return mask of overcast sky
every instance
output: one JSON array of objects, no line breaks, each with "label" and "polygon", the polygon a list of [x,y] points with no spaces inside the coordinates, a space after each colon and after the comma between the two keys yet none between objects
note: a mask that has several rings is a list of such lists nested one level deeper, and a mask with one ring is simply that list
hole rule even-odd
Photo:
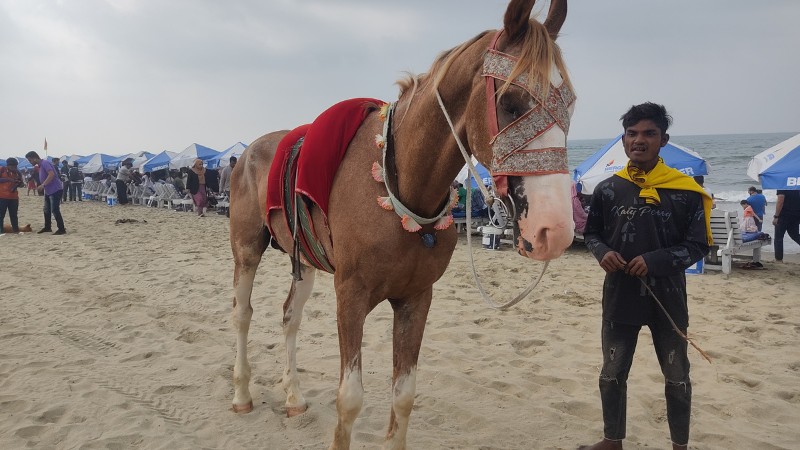
[{"label": "overcast sky", "polygon": [[[425,73],[438,53],[455,46],[482,31],[500,28],[507,1],[489,0],[0,0],[0,157],[21,156],[29,150],[41,150],[46,137],[50,155],[104,153],[117,155],[140,151],[182,150],[195,142],[221,151],[239,141],[248,144],[264,133],[309,122],[330,105],[350,97],[398,98],[395,82],[404,72]],[[559,40],[578,96],[569,139],[611,138],[621,131],[619,117],[630,105],[649,100],[664,103],[674,116],[673,135],[800,131],[800,1],[794,0],[573,0]],[[549,2],[541,2],[534,11],[545,11]]]}]

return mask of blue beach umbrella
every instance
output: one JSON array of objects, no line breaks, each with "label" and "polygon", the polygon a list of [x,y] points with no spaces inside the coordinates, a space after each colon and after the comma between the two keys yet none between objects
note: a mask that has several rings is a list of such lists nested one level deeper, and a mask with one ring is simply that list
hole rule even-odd
[{"label": "blue beach umbrella", "polygon": [[32,169],[33,167],[28,161],[25,157],[17,157],[18,165],[18,170]]},{"label": "blue beach umbrella", "polygon": [[756,155],[748,164],[747,175],[754,180],[759,180],[763,189],[800,190],[800,133]]},{"label": "blue beach umbrella", "polygon": [[230,157],[234,157],[239,158],[247,147],[248,146],[241,142],[237,142],[237,143],[216,155],[207,161],[207,168],[212,169],[223,168],[229,165]]},{"label": "blue beach umbrella", "polygon": [[95,153],[89,157],[82,165],[80,161],[84,158],[78,158],[79,163],[78,163],[83,173],[88,173],[86,174],[101,172],[108,167],[105,165],[115,158],[114,156],[100,153]]},{"label": "blue beach umbrella", "polygon": [[[600,182],[610,177],[625,166],[629,160],[625,153],[622,141],[622,134],[620,134],[575,168],[572,177],[575,182],[581,186],[581,193],[591,194]],[[659,155],[663,158],[665,164],[680,171],[685,174],[691,176],[708,175],[708,167],[706,161],[695,151],[669,141],[660,151]]]},{"label": "blue beach umbrella", "polygon": [[[487,168],[477,161],[477,160],[473,155],[472,162],[475,167],[481,182],[485,185],[490,185],[492,176]],[[466,181],[468,177],[469,173],[466,163],[456,177],[456,181],[466,186]],[[474,176],[471,180],[471,187],[476,188],[477,186],[477,182]]]},{"label": "blue beach umbrella", "polygon": [[166,150],[154,156],[147,161],[141,166],[142,172],[151,172],[164,169],[168,169],[171,159],[175,156],[175,152],[170,152]]},{"label": "blue beach umbrella", "polygon": [[170,160],[169,167],[172,169],[179,169],[183,167],[191,167],[196,159],[200,159],[205,162],[218,155],[220,152],[216,150],[194,143],[182,151]]}]

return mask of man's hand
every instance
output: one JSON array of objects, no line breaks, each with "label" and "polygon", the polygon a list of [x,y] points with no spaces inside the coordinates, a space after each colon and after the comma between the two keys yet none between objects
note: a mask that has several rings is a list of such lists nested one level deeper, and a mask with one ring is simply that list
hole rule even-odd
[{"label": "man's hand", "polygon": [[609,251],[604,255],[599,264],[607,273],[612,273],[625,268],[626,264],[627,264],[623,257],[617,252],[613,251]]},{"label": "man's hand", "polygon": [[44,185],[40,185],[36,187],[38,192],[43,192],[44,190]]},{"label": "man's hand", "polygon": [[632,259],[627,265],[624,269],[625,273],[629,275],[637,277],[641,277],[646,276],[648,272],[648,268],[646,263],[643,257],[640,255]]}]

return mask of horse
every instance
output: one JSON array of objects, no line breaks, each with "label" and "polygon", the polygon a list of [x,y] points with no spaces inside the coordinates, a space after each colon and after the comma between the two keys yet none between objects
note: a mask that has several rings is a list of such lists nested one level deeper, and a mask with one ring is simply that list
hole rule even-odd
[{"label": "horse", "polygon": [[[302,147],[300,139],[286,151],[284,141],[295,142],[292,129],[269,133],[257,139],[245,150],[231,174],[230,239],[234,262],[232,321],[236,332],[233,411],[241,414],[253,410],[249,388],[251,372],[247,357],[248,334],[253,312],[251,297],[256,269],[269,245],[291,256],[294,277],[283,307],[282,326],[287,350],[282,385],[286,393],[285,411],[289,417],[304,413],[308,406],[300,388],[296,360],[296,338],[305,304],[312,292],[317,269],[333,273],[340,358],[340,375],[336,402],[337,420],[330,449],[346,449],[350,447],[352,427],[363,405],[361,348],[366,316],[380,303],[387,299],[393,310],[393,359],[391,413],[384,446],[393,449],[404,449],[416,388],[416,368],[434,283],[445,273],[458,238],[449,213],[455,199],[450,185],[470,153],[494,175],[503,202],[515,202],[516,250],[524,257],[547,262],[560,256],[574,239],[566,154],[566,138],[575,98],[556,39],[567,14],[566,0],[553,0],[543,23],[530,17],[535,0],[509,0],[501,30],[487,30],[438,56],[428,72],[399,80],[400,92],[397,101],[387,105],[373,99],[360,102],[363,120],[354,130],[330,183],[327,210],[301,195],[299,185],[290,193],[273,191],[293,183],[292,174],[285,174],[284,185],[269,181],[268,172],[288,172],[285,155]],[[326,265],[301,250],[300,229],[318,238],[315,249],[327,259]],[[276,195],[295,209],[267,208],[270,195]]]}]

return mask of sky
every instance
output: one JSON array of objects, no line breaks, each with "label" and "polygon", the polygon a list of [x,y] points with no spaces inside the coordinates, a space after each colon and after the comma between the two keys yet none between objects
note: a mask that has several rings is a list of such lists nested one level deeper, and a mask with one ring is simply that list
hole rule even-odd
[{"label": "sky", "polygon": [[[501,28],[507,0],[105,0],[0,0],[0,157],[21,156],[31,150],[41,151],[47,138],[49,156],[100,153],[119,155],[142,151],[181,151],[195,142],[221,151],[240,141],[248,144],[265,133],[306,123],[338,101],[354,97],[375,97],[390,101],[399,96],[395,82],[406,73],[426,73],[436,56],[485,30]],[[659,1],[627,0],[572,0],[559,40],[578,98],[568,139],[608,139],[621,132],[620,116],[632,105],[647,101],[663,103],[674,117],[672,136],[799,131],[800,20],[800,0],[687,0]],[[534,9],[543,20],[550,2],[538,2]]]}]

